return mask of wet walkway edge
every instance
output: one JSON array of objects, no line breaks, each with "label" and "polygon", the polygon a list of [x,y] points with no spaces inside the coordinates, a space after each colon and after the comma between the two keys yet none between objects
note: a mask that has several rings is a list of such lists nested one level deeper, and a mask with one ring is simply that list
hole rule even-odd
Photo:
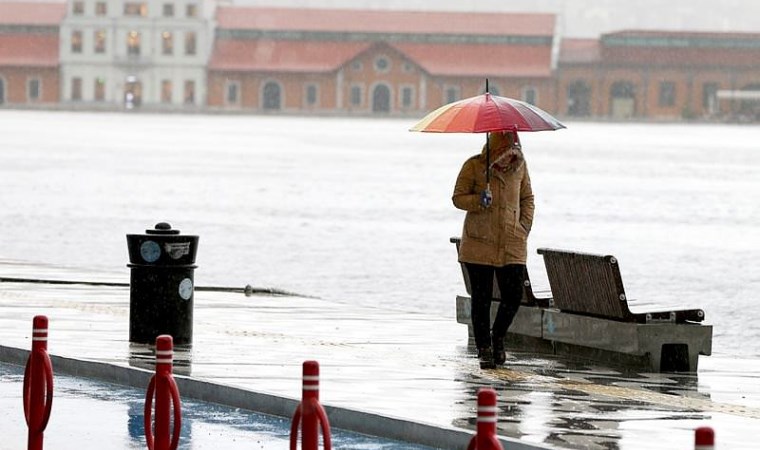
[{"label": "wet walkway edge", "polygon": [[[351,409],[335,407],[323,403],[332,427],[378,437],[398,440],[443,449],[461,450],[467,448],[474,433],[454,428],[447,428]],[[174,375],[182,397],[187,397],[199,400],[275,416],[290,418],[299,403],[297,399],[278,396],[220,384],[180,375]],[[50,354],[55,373],[97,380],[135,388],[146,388],[154,372],[143,369],[112,364],[103,362],[62,357]],[[25,365],[29,354],[28,350],[0,345],[0,361],[21,366]],[[544,450],[554,448],[519,441],[511,438],[498,437],[503,446],[512,450]]]}]

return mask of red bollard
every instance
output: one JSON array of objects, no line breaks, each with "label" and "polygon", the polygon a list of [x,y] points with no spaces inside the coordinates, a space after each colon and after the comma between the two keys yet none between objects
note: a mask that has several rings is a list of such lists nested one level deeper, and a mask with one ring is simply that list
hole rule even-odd
[{"label": "red bollard", "polygon": [[53,396],[53,377],[52,364],[47,351],[48,329],[48,317],[40,315],[33,318],[32,349],[26,364],[23,385],[23,404],[25,417],[28,428],[28,450],[43,450],[43,433],[47,425],[51,411]]},{"label": "red bollard", "polygon": [[[179,390],[172,374],[173,348],[173,340],[171,335],[161,335],[156,338],[156,362],[155,375],[151,378],[146,395],[144,414],[144,424],[146,441],[149,450],[176,450],[178,445],[181,427],[181,410]],[[155,392],[155,438],[153,431],[151,413],[154,394]],[[173,406],[173,429],[170,435],[170,410]]]},{"label": "red bollard", "polygon": [[710,427],[700,427],[695,430],[695,450],[715,450],[714,441],[714,430]]},{"label": "red bollard", "polygon": [[477,430],[476,434],[471,440],[468,446],[468,450],[504,450],[496,436],[497,410],[497,396],[495,390],[491,388],[481,388],[478,393],[477,422]]},{"label": "red bollard", "polygon": [[326,413],[324,409],[319,402],[319,365],[317,361],[305,361],[303,365],[303,378],[302,401],[295,410],[292,421],[290,440],[290,450],[296,450],[299,425],[301,422],[302,438],[302,450],[317,450],[319,439],[319,424],[323,435],[323,450],[331,450],[331,441],[330,428]]}]

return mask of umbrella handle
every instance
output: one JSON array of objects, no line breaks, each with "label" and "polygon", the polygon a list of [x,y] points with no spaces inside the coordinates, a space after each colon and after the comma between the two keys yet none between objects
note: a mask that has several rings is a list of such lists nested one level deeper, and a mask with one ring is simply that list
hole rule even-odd
[{"label": "umbrella handle", "polygon": [[481,192],[480,202],[482,207],[486,208],[490,207],[490,206],[492,202],[492,193],[490,187],[490,183],[488,183],[486,187],[486,189]]}]

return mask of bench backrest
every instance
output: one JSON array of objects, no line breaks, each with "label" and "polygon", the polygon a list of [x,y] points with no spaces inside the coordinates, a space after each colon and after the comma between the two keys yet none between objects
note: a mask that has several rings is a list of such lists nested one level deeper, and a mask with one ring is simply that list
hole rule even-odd
[{"label": "bench backrest", "polygon": [[572,252],[560,250],[542,248],[537,250],[543,257],[555,307],[563,311],[626,321],[635,320],[629,309],[617,260],[614,256]]}]

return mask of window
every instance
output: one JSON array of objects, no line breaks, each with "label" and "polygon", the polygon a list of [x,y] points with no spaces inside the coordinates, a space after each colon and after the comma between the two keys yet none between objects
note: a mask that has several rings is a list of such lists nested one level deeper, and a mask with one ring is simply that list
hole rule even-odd
[{"label": "window", "polygon": [[533,105],[537,104],[537,92],[535,88],[531,87],[528,87],[523,89],[522,100],[527,103]]},{"label": "window", "polygon": [[444,92],[445,98],[445,103],[450,103],[456,101],[460,99],[459,88],[457,87],[447,87]]},{"label": "window", "polygon": [[107,15],[107,4],[104,2],[97,2],[96,5],[95,12],[97,16],[103,16]]},{"label": "window", "polygon": [[71,81],[71,100],[78,101],[82,100],[82,79],[79,77],[74,77]]},{"label": "window", "polygon": [[162,11],[162,15],[165,17],[173,17],[174,15],[174,4],[168,3],[164,3],[163,6]]},{"label": "window", "polygon": [[27,87],[27,97],[29,101],[36,101],[40,99],[41,83],[39,79],[34,78],[28,80]]},{"label": "window", "polygon": [[74,1],[72,7],[73,16],[74,15],[84,15],[85,11],[85,6],[84,1]]},{"label": "window", "polygon": [[407,73],[411,73],[414,71],[414,67],[411,63],[407,62],[405,62],[402,67],[403,72]]},{"label": "window", "polygon": [[105,80],[102,78],[98,78],[95,80],[94,91],[94,99],[97,101],[105,101]]},{"label": "window", "polygon": [[196,32],[186,32],[185,37],[185,55],[196,55]]},{"label": "window", "polygon": [[198,6],[195,4],[190,4],[186,5],[186,17],[191,18],[197,17],[198,13]]},{"label": "window", "polygon": [[167,30],[162,33],[162,55],[173,55],[173,34]]},{"label": "window", "polygon": [[106,30],[96,30],[94,37],[95,44],[94,51],[99,54],[105,53],[106,41]]},{"label": "window", "polygon": [[195,82],[192,80],[186,80],[184,84],[184,104],[195,104]]},{"label": "window", "polygon": [[380,56],[375,59],[374,64],[375,70],[379,72],[388,72],[390,68],[390,62],[388,58],[384,56]]},{"label": "window", "polygon": [[127,38],[127,54],[130,56],[140,56],[140,33],[136,31],[129,31]]},{"label": "window", "polygon": [[147,4],[143,3],[129,2],[124,4],[124,15],[128,16],[147,17]]},{"label": "window", "polygon": [[674,82],[663,81],[659,83],[659,88],[658,105],[662,107],[675,106],[676,87]]},{"label": "window", "polygon": [[350,96],[350,102],[352,106],[361,106],[362,102],[362,90],[360,86],[353,86],[351,87]]},{"label": "window", "polygon": [[240,86],[239,82],[235,81],[236,82],[228,82],[226,91],[226,95],[225,99],[227,104],[238,104],[240,99]]},{"label": "window", "polygon": [[306,85],[305,94],[306,106],[314,106],[317,104],[318,94],[318,90],[317,86],[313,84]]},{"label": "window", "polygon": [[362,70],[363,68],[363,63],[360,61],[353,61],[351,64],[351,69],[356,72],[358,72]]},{"label": "window", "polygon": [[161,103],[172,103],[172,84],[171,80],[162,80],[161,85]]},{"label": "window", "polygon": [[71,35],[71,53],[82,53],[82,48],[83,36],[82,31],[74,30]]},{"label": "window", "polygon": [[408,108],[412,107],[413,103],[413,88],[408,86],[401,87],[401,106],[404,108]]}]

